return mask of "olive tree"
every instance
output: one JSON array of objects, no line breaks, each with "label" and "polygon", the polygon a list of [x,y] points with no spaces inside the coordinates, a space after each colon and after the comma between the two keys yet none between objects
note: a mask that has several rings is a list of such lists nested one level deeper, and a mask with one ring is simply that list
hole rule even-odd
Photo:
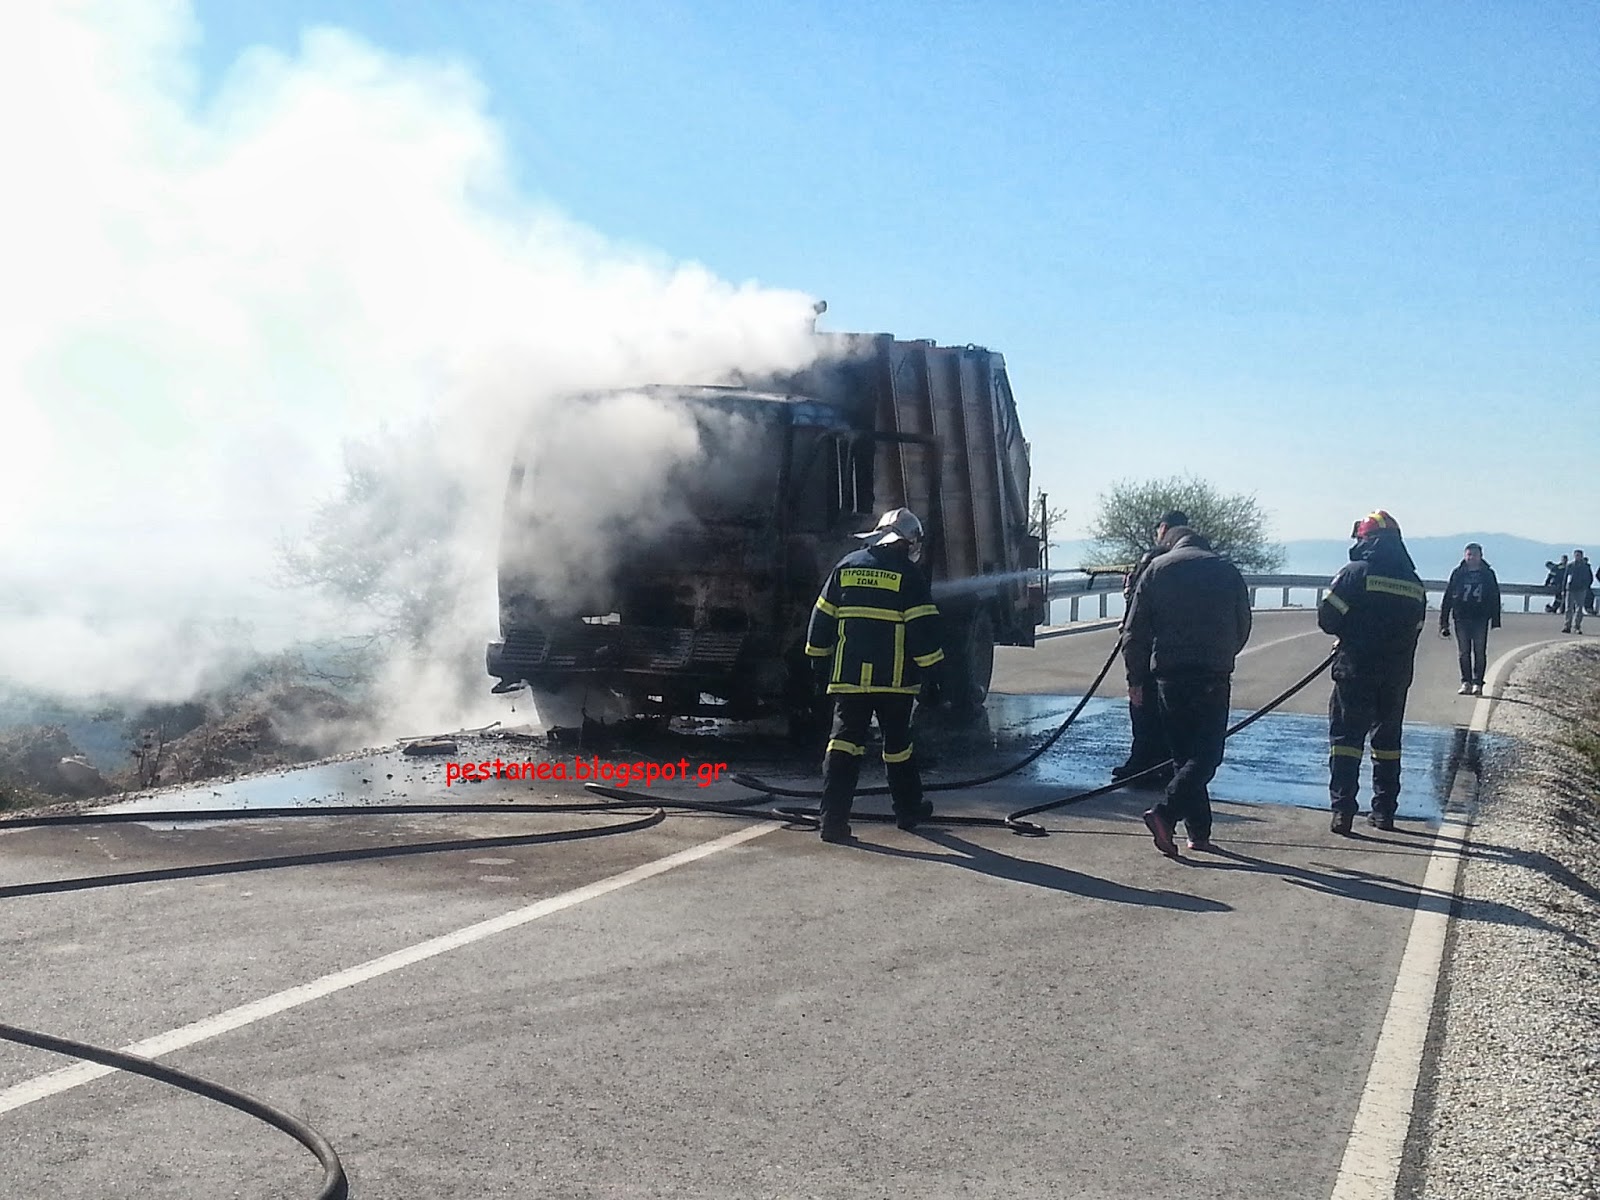
[{"label": "olive tree", "polygon": [[1162,515],[1174,509],[1185,513],[1192,528],[1206,537],[1215,550],[1231,559],[1241,570],[1268,573],[1281,569],[1285,556],[1284,547],[1268,538],[1269,515],[1252,493],[1224,493],[1208,482],[1191,477],[1172,477],[1146,481],[1120,481],[1099,497],[1097,512],[1089,531],[1094,543],[1086,565],[1099,566],[1133,562],[1155,545],[1155,529]]}]

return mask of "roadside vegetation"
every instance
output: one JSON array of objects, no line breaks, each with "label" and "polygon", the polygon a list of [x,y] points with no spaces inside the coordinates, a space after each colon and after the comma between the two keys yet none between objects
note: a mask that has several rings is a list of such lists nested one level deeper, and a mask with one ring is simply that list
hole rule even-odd
[{"label": "roadside vegetation", "polygon": [[349,737],[358,710],[349,687],[331,681],[297,653],[260,659],[223,684],[180,702],[155,703],[113,696],[72,699],[13,689],[0,692],[0,812],[75,802],[169,784],[225,777],[309,761],[331,752],[339,739]]},{"label": "roadside vegetation", "polygon": [[1569,734],[1566,739],[1568,746],[1576,752],[1591,795],[1591,801],[1600,793],[1600,683],[1589,687],[1587,696],[1581,698],[1579,706],[1579,727]]},{"label": "roadside vegetation", "polygon": [[1223,492],[1209,482],[1192,477],[1171,477],[1145,481],[1121,481],[1099,497],[1097,511],[1088,533],[1094,542],[1084,566],[1098,567],[1132,563],[1154,546],[1156,526],[1164,513],[1177,509],[1189,516],[1189,525],[1208,539],[1217,552],[1231,559],[1242,571],[1264,573],[1279,571],[1285,561],[1286,549],[1269,537],[1270,516],[1253,494]]}]

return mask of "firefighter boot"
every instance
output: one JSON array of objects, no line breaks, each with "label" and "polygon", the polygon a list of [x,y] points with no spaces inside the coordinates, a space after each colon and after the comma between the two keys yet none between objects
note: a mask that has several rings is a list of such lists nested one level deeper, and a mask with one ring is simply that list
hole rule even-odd
[{"label": "firefighter boot", "polygon": [[933,816],[933,804],[924,798],[919,769],[909,761],[885,763],[896,824],[899,829],[909,831]]},{"label": "firefighter boot", "polygon": [[1375,796],[1367,820],[1370,826],[1381,831],[1390,832],[1395,831],[1395,813],[1397,809],[1397,800]]},{"label": "firefighter boot", "polygon": [[844,843],[851,839],[849,818],[853,804],[854,793],[859,779],[861,760],[859,755],[833,749],[826,754],[819,820],[821,841],[832,843]]}]

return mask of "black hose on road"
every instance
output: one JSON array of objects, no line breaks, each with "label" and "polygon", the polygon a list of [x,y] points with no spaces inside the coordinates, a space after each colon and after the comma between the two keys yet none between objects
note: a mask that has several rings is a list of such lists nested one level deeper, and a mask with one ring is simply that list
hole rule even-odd
[{"label": "black hose on road", "polygon": [[[591,813],[608,811],[612,807],[585,803],[453,803],[449,804],[389,804],[269,807],[210,810],[160,810],[64,814],[0,819],[0,829],[35,827],[154,822],[203,822],[250,819],[366,815],[511,814]],[[629,830],[602,827],[592,831],[597,836]]]},{"label": "black hose on road", "polygon": [[[783,806],[773,808],[668,798],[590,782],[585,789],[614,803],[495,804],[402,804],[65,814],[0,820],[0,829],[161,821],[188,822],[331,816],[384,815],[604,813],[627,809],[648,809],[647,816],[612,826],[566,832],[564,840],[637,831],[662,821],[668,809],[817,826],[819,811]],[[315,1200],[347,1200],[348,1184],[336,1152],[318,1131],[260,1100],[220,1084],[125,1053],[0,1023],[0,1038],[139,1074],[232,1107],[288,1133],[313,1153],[324,1168],[324,1180]],[[1025,818],[1114,792],[1172,766],[1171,760],[1103,786],[996,817],[937,816],[928,823],[944,826],[999,827],[1027,836],[1046,836],[1047,829]],[[972,779],[931,784],[925,790],[955,790],[983,785],[1010,776],[1036,760],[1066,732],[1101,685],[1121,649],[1120,637],[1088,690],[1052,735],[1021,760],[1003,769]],[[363,848],[239,864],[215,864],[213,869],[250,869],[291,864],[303,860],[330,861],[368,857],[388,851]],[[1333,651],[1323,662],[1268,703],[1228,729],[1229,738],[1283,704],[1331,666]],[[778,787],[742,773],[729,779],[762,794],[820,799],[820,791]],[[97,876],[45,885],[23,885],[31,890],[58,890],[97,885]],[[476,843],[506,844],[507,837],[468,838],[449,845],[453,849]],[[895,821],[892,814],[852,813],[852,821]],[[135,882],[152,873],[142,872],[103,878],[102,882]],[[859,795],[887,795],[887,787],[861,789]],[[412,848],[421,851],[437,848],[426,845]]]},{"label": "black hose on road", "polygon": [[[1144,770],[1102,786],[1013,812],[1003,818],[935,816],[929,823],[1003,827],[1025,836],[1044,836],[1047,830],[1025,818],[1109,794],[1170,768],[1174,764],[1170,758]],[[967,780],[951,781],[925,785],[924,791],[956,790],[980,786],[1014,774],[1036,760],[1067,731],[1103,682],[1123,645],[1120,636],[1104,664],[1080,701],[1045,742],[1017,762],[997,772]],[[1259,709],[1229,728],[1224,736],[1229,738],[1274,710],[1311,683],[1332,664],[1336,649],[1311,671]],[[728,776],[734,782],[763,794],[820,800],[821,790],[790,788],[769,784],[758,777],[740,773]],[[819,822],[820,812],[814,809],[781,808],[776,811],[790,817]],[[879,814],[851,812],[851,820],[888,821],[895,818]],[[890,791],[886,786],[858,790],[857,795],[885,795]]]},{"label": "black hose on road", "polygon": [[22,1045],[90,1061],[146,1077],[228,1106],[273,1126],[298,1141],[316,1157],[324,1172],[322,1186],[315,1194],[315,1200],[348,1200],[348,1182],[338,1155],[327,1139],[311,1126],[255,1097],[207,1079],[130,1054],[6,1024],[0,1022],[0,1038]]},{"label": "black hose on road", "polygon": [[[800,824],[815,827],[820,823],[818,810],[783,806],[768,808],[707,802],[664,799],[648,794],[591,782],[584,784],[587,790],[622,802],[618,807],[627,808],[651,806],[777,821],[787,824]],[[997,818],[940,815],[928,822],[946,826],[992,826],[1003,824]],[[893,814],[862,812],[852,813],[851,820],[888,823],[897,820]]]},{"label": "black hose on road", "polygon": [[[1110,784],[1017,811],[1006,816],[1004,824],[1032,825],[1022,818],[1095,798],[1121,789],[1173,766],[1173,760],[1168,759],[1134,775],[1127,776]],[[1303,677],[1266,704],[1229,728],[1224,735],[1226,740],[1280,706],[1311,683],[1330,666],[1337,652],[1335,649],[1320,663]]]},{"label": "black hose on road", "polygon": [[[1120,635],[1106,660],[1086,692],[1057,729],[1039,746],[1019,761],[999,771],[971,779],[924,784],[924,791],[961,790],[997,781],[1017,772],[1033,762],[1052,746],[1074,722],[1107,676],[1122,647]],[[821,790],[790,788],[769,784],[758,777],[742,773],[729,773],[730,780],[754,791],[768,794],[795,798],[820,799]],[[856,796],[887,795],[891,791],[885,785],[856,790]]]},{"label": "black hose on road", "polygon": [[[311,1126],[253,1096],[181,1070],[123,1052],[0,1022],[0,1039],[93,1062],[150,1078],[230,1107],[265,1122],[297,1140],[315,1156],[324,1169],[323,1183],[314,1200],[348,1200],[348,1182],[338,1155],[326,1138]],[[11,818],[0,822],[0,829],[161,821],[182,822],[328,816],[418,814],[590,813],[611,811],[616,805],[573,804],[459,804],[385,805],[93,813]],[[334,862],[437,847],[428,845],[417,847],[364,848],[177,869],[188,874],[260,869],[291,865],[300,861]],[[147,881],[174,873],[158,870],[103,877],[92,876],[3,889],[17,895]],[[651,805],[653,811],[641,818],[607,826],[563,832],[562,841],[638,831],[663,821],[666,813],[660,805]],[[462,850],[472,845],[495,846],[522,839],[496,836],[460,840],[450,846]]]}]

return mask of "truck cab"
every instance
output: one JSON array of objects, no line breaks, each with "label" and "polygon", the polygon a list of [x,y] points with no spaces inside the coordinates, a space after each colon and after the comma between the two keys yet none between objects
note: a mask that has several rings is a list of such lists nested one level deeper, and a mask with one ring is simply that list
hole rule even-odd
[{"label": "truck cab", "polygon": [[[1027,456],[1000,356],[978,347],[946,348],[886,336],[822,335],[817,364],[791,377],[746,380],[735,386],[656,386],[629,390],[628,401],[673,415],[675,460],[647,513],[630,512],[595,532],[598,560],[582,571],[551,571],[546,537],[552,513],[581,507],[581,497],[550,494],[557,478],[564,493],[573,485],[549,456],[573,453],[574,437],[532,427],[519,444],[507,487],[501,534],[499,582],[501,640],[488,646],[487,667],[499,691],[528,684],[552,690],[577,682],[611,692],[628,712],[644,716],[716,715],[738,720],[782,713],[802,727],[815,720],[818,704],[802,650],[809,613],[827,573],[884,509],[906,505],[923,517],[929,543],[925,560],[944,619],[948,665],[943,698],[956,711],[976,713],[987,693],[995,643],[1029,645],[1044,610],[1027,572],[1038,565],[1038,542],[1027,531]],[[560,411],[573,430],[598,429],[616,394],[579,397]]]}]

